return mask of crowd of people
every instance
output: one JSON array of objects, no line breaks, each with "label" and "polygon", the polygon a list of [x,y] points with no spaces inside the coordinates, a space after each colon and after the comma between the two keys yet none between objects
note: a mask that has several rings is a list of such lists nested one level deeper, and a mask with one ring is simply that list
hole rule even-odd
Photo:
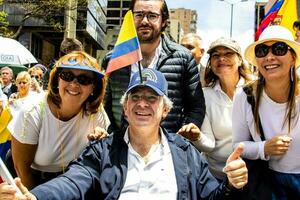
[{"label": "crowd of people", "polygon": [[[262,160],[268,164],[266,174],[271,183],[271,190],[265,190],[264,199],[281,200],[300,199],[300,156],[297,152],[297,145],[300,141],[298,134],[300,103],[300,85],[297,69],[300,64],[300,45],[289,30],[279,25],[268,26],[256,41],[249,45],[243,55],[240,45],[233,39],[221,37],[212,42],[206,52],[209,56],[206,66],[201,64],[201,58],[205,51],[202,45],[202,39],[196,34],[190,33],[184,36],[179,44],[172,42],[164,32],[169,16],[167,4],[164,0],[132,0],[131,8],[143,58],[140,72],[137,62],[106,75],[105,71],[111,56],[111,52],[105,56],[100,66],[97,60],[84,52],[84,48],[79,40],[68,38],[62,42],[58,60],[54,61],[50,70],[40,64],[35,65],[26,71],[18,73],[15,80],[12,70],[8,67],[0,68],[0,155],[15,178],[15,183],[22,193],[18,193],[14,186],[4,181],[0,186],[0,199],[36,200],[101,199],[203,199],[262,199],[259,193],[248,193],[252,172],[248,171],[248,161]],[[299,38],[300,22],[295,22],[294,27]],[[255,75],[250,69],[250,65],[256,67],[258,71]]]}]

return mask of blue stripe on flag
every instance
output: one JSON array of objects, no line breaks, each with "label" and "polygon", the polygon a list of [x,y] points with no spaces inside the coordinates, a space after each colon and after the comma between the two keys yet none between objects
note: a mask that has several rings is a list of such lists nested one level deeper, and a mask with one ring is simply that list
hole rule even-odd
[{"label": "blue stripe on flag", "polygon": [[111,59],[116,58],[123,55],[127,54],[136,50],[139,48],[138,38],[136,37],[133,38],[129,40],[119,44],[120,45],[115,46],[112,53]]}]

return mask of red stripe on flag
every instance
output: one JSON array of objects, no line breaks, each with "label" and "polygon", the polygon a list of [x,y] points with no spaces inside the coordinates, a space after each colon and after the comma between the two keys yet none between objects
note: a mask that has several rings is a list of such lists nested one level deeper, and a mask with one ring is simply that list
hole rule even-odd
[{"label": "red stripe on flag", "polygon": [[277,11],[270,14],[264,19],[262,21],[255,34],[255,41],[257,41],[258,40],[260,35],[267,26],[272,22],[273,22],[277,15],[278,11],[277,9]]},{"label": "red stripe on flag", "polygon": [[142,57],[140,49],[137,49],[137,50],[124,55],[118,57],[110,60],[109,62],[109,66],[107,70],[106,71],[107,74],[119,69],[125,67],[134,63],[138,61]]}]

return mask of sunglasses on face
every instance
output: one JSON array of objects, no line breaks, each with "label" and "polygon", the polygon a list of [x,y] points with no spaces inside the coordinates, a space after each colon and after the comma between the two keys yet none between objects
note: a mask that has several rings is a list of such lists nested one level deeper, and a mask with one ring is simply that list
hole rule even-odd
[{"label": "sunglasses on face", "polygon": [[37,75],[31,75],[31,78],[34,78],[38,80],[39,78],[39,76]]},{"label": "sunglasses on face", "polygon": [[133,102],[137,102],[141,100],[142,99],[151,104],[155,103],[159,98],[159,96],[152,94],[143,94],[143,95],[135,93],[136,94],[130,94],[129,97]]},{"label": "sunglasses on face", "polygon": [[272,54],[276,56],[283,56],[287,53],[290,48],[286,43],[282,42],[277,42],[269,46],[265,44],[259,44],[255,46],[255,55],[257,58],[261,58],[267,56],[269,52],[270,48],[272,53]]},{"label": "sunglasses on face", "polygon": [[73,72],[67,71],[63,71],[59,73],[59,77],[63,80],[67,82],[72,82],[75,78],[79,84],[84,85],[89,85],[93,83],[94,82],[94,78],[89,76],[85,74],[81,74],[77,76],[72,73]]}]

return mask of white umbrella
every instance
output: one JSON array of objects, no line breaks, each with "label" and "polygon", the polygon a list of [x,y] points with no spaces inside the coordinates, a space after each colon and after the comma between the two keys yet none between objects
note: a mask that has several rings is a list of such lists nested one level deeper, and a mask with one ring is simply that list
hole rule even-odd
[{"label": "white umbrella", "polygon": [[2,37],[0,37],[0,64],[3,65],[22,65],[32,63],[37,63],[37,61],[30,51],[19,42],[16,40],[8,38]]}]

